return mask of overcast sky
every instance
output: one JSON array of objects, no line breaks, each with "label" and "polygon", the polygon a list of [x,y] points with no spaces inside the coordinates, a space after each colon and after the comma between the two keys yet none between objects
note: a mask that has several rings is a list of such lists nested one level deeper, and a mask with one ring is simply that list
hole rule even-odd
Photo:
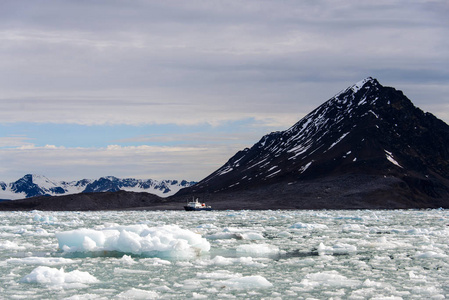
[{"label": "overcast sky", "polygon": [[233,0],[154,1],[138,0],[0,0],[0,181],[11,182],[28,173],[41,174],[56,180],[72,180],[110,175],[121,177],[200,180],[222,165],[239,150],[251,146],[267,133],[288,128],[316,107],[347,87],[369,76],[377,78],[381,84],[402,90],[417,106],[436,115],[449,124],[449,5],[447,0],[436,1],[384,0],[369,1],[319,0],[289,1]]}]

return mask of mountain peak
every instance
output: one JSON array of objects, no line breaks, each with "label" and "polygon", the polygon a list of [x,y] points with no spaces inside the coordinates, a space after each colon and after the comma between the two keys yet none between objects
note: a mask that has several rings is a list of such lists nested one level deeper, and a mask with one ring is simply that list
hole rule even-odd
[{"label": "mountain peak", "polygon": [[370,77],[368,77],[356,83],[350,87],[348,89],[352,90],[355,94],[356,93],[365,86],[365,84],[369,83],[371,86],[376,85],[380,84],[379,83],[376,78]]}]

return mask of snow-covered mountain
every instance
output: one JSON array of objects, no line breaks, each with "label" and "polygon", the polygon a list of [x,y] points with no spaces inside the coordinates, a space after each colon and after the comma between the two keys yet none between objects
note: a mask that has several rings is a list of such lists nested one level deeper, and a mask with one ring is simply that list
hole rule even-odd
[{"label": "snow-covered mountain", "polygon": [[[305,191],[307,182],[320,187],[310,193],[309,197],[321,195],[321,186],[317,182],[326,178],[334,178],[332,187],[335,191],[334,195],[330,192],[329,197],[336,197],[337,193],[346,189],[343,178],[350,175],[354,178],[368,178],[365,189],[381,190],[371,178],[392,178],[388,183],[384,182],[381,188],[400,193],[402,198],[407,199],[407,195],[438,198],[443,198],[449,194],[449,126],[429,113],[425,113],[415,106],[402,92],[390,87],[384,87],[376,79],[369,77],[349,87],[325,102],[287,130],[268,134],[252,147],[238,152],[220,168],[194,186],[180,191],[178,195],[193,193],[235,193],[239,191],[264,190],[253,197],[278,198],[279,192],[290,190],[297,183],[298,189],[285,197],[300,199],[308,196]],[[332,189],[330,184],[322,187],[323,191]],[[358,187],[354,182],[347,182],[347,186],[354,183],[354,190]],[[268,187],[276,185],[276,193]],[[385,192],[389,197],[393,193]]]},{"label": "snow-covered mountain", "polygon": [[160,181],[149,179],[145,180],[132,178],[120,179],[112,176],[102,177],[96,180],[85,179],[77,181],[65,182],[67,181],[53,181],[42,175],[28,174],[14,182],[10,183],[0,182],[0,199],[7,200],[21,199],[26,198],[45,195],[54,196],[82,193],[103,192],[107,192],[123,190],[137,192],[145,192],[157,195],[163,197],[167,197],[176,193],[179,189],[191,186],[196,183],[192,181],[164,180]]}]

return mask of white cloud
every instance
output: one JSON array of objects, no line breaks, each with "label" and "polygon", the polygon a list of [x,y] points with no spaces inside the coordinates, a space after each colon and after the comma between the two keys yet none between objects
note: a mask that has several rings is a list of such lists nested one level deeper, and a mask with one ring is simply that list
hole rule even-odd
[{"label": "white cloud", "polygon": [[0,148],[13,147],[33,146],[34,144],[30,142],[30,138],[29,138],[25,136],[6,136],[4,137],[0,137]]}]

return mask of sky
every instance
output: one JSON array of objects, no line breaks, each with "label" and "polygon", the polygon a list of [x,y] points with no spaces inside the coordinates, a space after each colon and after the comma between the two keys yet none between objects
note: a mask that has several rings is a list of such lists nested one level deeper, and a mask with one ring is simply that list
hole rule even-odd
[{"label": "sky", "polygon": [[221,166],[238,151],[251,146],[267,133],[287,129],[315,108],[342,90],[369,76],[377,78],[381,84],[399,89],[417,106],[449,123],[449,2],[445,0],[380,0],[376,1],[322,0],[240,0],[195,0],[189,1],[113,0],[1,0],[0,5],[0,181],[12,182],[29,173],[44,175],[53,180],[93,179],[109,175],[121,178],[201,180]]}]

